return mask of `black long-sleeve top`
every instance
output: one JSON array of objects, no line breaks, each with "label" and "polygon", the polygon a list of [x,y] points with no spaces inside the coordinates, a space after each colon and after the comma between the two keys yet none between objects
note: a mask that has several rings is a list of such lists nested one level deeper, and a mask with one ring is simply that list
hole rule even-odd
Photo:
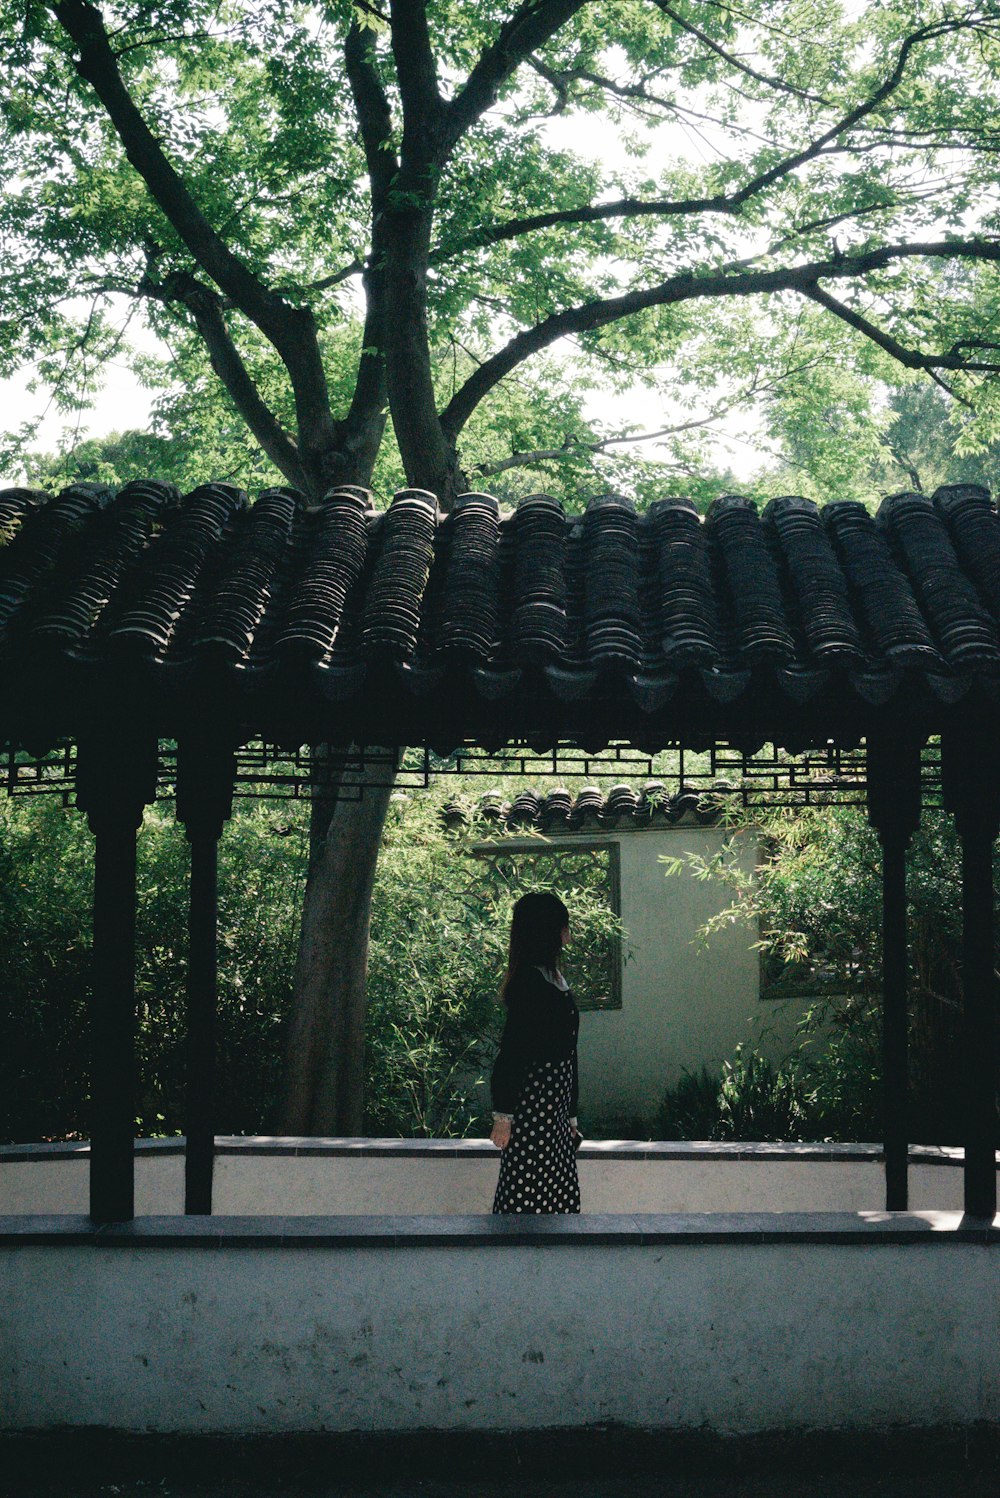
[{"label": "black long-sleeve top", "polygon": [[492,1074],[492,1100],[495,1111],[513,1115],[529,1068],[537,1062],[572,1060],[571,1116],[576,1116],[578,1104],[577,1040],[580,1016],[572,994],[549,981],[537,967],[527,967],[518,970],[511,979],[506,992],[507,1019]]}]

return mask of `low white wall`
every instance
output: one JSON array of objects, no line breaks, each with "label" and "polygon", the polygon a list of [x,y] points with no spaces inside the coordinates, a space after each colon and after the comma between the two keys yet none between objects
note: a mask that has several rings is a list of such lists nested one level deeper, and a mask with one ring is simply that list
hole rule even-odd
[{"label": "low white wall", "polygon": [[159,1243],[148,1225],[88,1238],[85,1223],[17,1241],[0,1224],[0,1424],[14,1430],[93,1425],[129,1430],[216,1432],[290,1431],[511,1430],[618,1422],[624,1426],[742,1432],[998,1422],[1000,1415],[1000,1231],[964,1239],[956,1217],[905,1218],[909,1236],[876,1214],[873,1219],[800,1219],[797,1232],[777,1233],[764,1217],[719,1234],[684,1219],[635,1219],[620,1241],[595,1218],[540,1225],[537,1240],[464,1218],[436,1234],[412,1219],[386,1223],[379,1235],[336,1241],[331,1223],[292,1232],[276,1220],[235,1223],[227,1230],[163,1222]]},{"label": "low white wall", "polygon": [[[622,1009],[581,1014],[579,1053],[581,1116],[597,1130],[613,1119],[652,1119],[668,1086],[677,1083],[683,1070],[717,1072],[739,1042],[759,1038],[763,1029],[770,1030],[764,1046],[781,1055],[791,1043],[800,1006],[794,1009],[760,1002],[759,955],[753,945],[758,933],[739,921],[723,928],[706,943],[696,934],[707,920],[731,902],[731,892],[717,880],[700,880],[686,867],[667,878],[661,857],[716,856],[728,834],[723,827],[680,826],[611,832],[599,840],[619,846],[622,915],[628,959],[622,972]],[[749,874],[757,859],[757,839],[741,834],[737,840],[739,866]]]},{"label": "low white wall", "polygon": [[[497,1152],[484,1141],[305,1141],[236,1139],[218,1142],[214,1181],[214,1210],[217,1215],[420,1214],[487,1213],[491,1207],[499,1165]],[[596,1213],[878,1211],[884,1204],[884,1169],[876,1146],[657,1144],[609,1142],[585,1144],[578,1158],[584,1212]],[[89,1157],[85,1147],[35,1146],[0,1150],[0,1214],[87,1212]],[[184,1212],[184,1161],[176,1142],[143,1142],[136,1154],[136,1214],[141,1216]],[[962,1151],[913,1150],[909,1170],[910,1206],[917,1210],[959,1210],[963,1202]]]},{"label": "low white wall", "polygon": [[[45,1214],[82,1213],[88,1211],[89,1189],[89,1149],[82,1144],[68,1158],[57,1148],[49,1151],[43,1146],[19,1155],[10,1149],[0,1150],[0,1214],[41,1213]],[[156,1150],[140,1150],[135,1156],[135,1206],[138,1215],[184,1212],[184,1159],[182,1153]]]}]

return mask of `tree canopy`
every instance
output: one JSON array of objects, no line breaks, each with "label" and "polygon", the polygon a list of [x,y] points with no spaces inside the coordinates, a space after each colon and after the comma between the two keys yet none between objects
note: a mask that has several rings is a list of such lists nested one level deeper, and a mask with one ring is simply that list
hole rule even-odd
[{"label": "tree canopy", "polygon": [[138,347],[137,374],[165,390],[162,410],[226,471],[242,446],[244,479],[279,474],[316,494],[333,482],[419,483],[448,499],[458,487],[529,483],[559,470],[592,490],[595,466],[618,454],[611,481],[640,490],[651,482],[640,448],[616,446],[622,427],[593,417],[595,394],[643,383],[664,397],[666,457],[695,483],[716,414],[753,401],[779,425],[810,424],[804,409],[848,375],[869,384],[903,368],[947,386],[959,404],[961,442],[971,449],[997,433],[997,188],[1000,16],[995,6],[936,0],[849,5],[833,0],[749,0],[740,6],[643,0],[525,0],[521,5],[414,0],[306,5],[178,0],[95,6],[84,0],[27,0],[0,20],[7,63],[3,114],[1,372],[31,363],[66,406],[87,398],[105,362],[144,321],[170,351],[166,361]]}]

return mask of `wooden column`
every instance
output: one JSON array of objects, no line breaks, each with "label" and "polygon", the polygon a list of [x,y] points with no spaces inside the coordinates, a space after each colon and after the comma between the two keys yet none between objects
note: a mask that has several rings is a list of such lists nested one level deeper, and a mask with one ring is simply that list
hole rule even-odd
[{"label": "wooden column", "polygon": [[136,1094],[135,1041],[136,996],[135,981],[136,837],[145,804],[155,796],[157,757],[156,740],[135,741],[122,734],[82,739],[78,747],[76,803],[86,814],[95,839],[90,1082],[90,1216],[97,1223],[131,1220],[134,1215],[134,1129]]},{"label": "wooden column", "polygon": [[1000,786],[994,773],[995,739],[979,728],[953,731],[941,740],[945,806],[954,815],[962,846],[963,924],[962,946],[964,1087],[962,1103],[965,1162],[964,1211],[978,1218],[993,1218],[997,1209],[995,1150],[997,1141],[996,1101],[997,1079],[996,979],[995,975],[993,850],[1000,826]]},{"label": "wooden column", "polygon": [[886,1210],[905,1211],[908,1206],[909,1089],[908,1084],[908,957],[906,906],[906,849],[920,821],[920,744],[914,739],[885,733],[870,736],[867,743],[868,819],[879,834],[882,851],[883,938],[883,995],[882,1016],[883,1098]]},{"label": "wooden column", "polygon": [[187,1062],[185,1184],[185,1211],[187,1215],[211,1215],[215,1125],[214,1111],[217,991],[218,840],[231,811],[235,765],[232,749],[185,738],[178,747],[177,812],[191,846],[188,983],[187,988]]}]

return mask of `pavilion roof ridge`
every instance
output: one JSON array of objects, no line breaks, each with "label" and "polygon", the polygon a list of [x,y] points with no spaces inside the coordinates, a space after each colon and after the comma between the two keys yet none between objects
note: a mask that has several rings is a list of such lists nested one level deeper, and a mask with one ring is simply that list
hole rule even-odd
[{"label": "pavilion roof ridge", "polygon": [[624,781],[604,791],[593,784],[574,791],[558,785],[546,791],[530,784],[509,798],[497,790],[486,790],[473,799],[451,799],[443,804],[440,815],[443,826],[452,831],[572,833],[644,827],[667,827],[679,824],[705,826],[718,824],[726,815],[726,793],[736,789],[729,781],[718,788],[682,784],[672,793],[663,779],[646,780],[638,790]]}]

